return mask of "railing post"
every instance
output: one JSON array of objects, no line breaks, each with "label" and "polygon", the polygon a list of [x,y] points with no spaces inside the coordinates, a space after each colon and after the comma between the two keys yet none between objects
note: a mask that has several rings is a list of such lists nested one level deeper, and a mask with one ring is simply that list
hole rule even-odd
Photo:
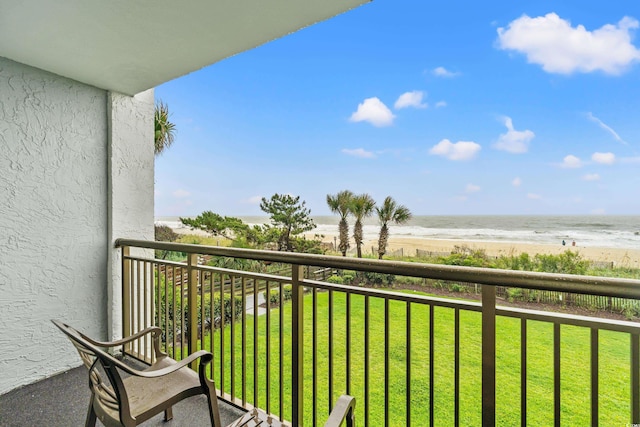
[{"label": "railing post", "polygon": [[304,288],[301,283],[304,274],[303,267],[299,265],[292,265],[292,360],[293,369],[292,376],[292,424],[294,427],[303,425],[303,406],[304,398],[303,394],[304,386],[303,382],[304,376],[304,369],[303,365],[304,355],[304,329],[303,325],[304,313]]},{"label": "railing post", "polygon": [[640,342],[640,338],[638,334],[633,333],[631,336],[631,397],[632,400],[631,405],[632,412],[631,413],[631,423],[634,424],[640,423],[640,351],[639,346]]},{"label": "railing post", "polygon": [[[187,268],[188,280],[187,288],[188,312],[188,328],[187,345],[189,355],[195,352],[198,338],[198,327],[197,323],[198,315],[198,306],[197,302],[198,290],[198,272],[197,268],[198,260],[198,255],[191,252],[188,256]],[[194,371],[197,367],[197,362],[195,360],[190,366]]]},{"label": "railing post", "polygon": [[[128,257],[130,256],[130,246],[125,246],[121,248],[122,252],[122,316],[122,337],[126,338],[130,336],[132,331],[131,326],[131,261]],[[131,343],[128,343],[123,350],[126,352],[131,350]]]},{"label": "railing post", "polygon": [[495,403],[496,371],[495,367],[496,349],[496,299],[495,286],[489,285],[483,285],[482,288],[482,423],[483,427],[488,427],[495,426]]}]

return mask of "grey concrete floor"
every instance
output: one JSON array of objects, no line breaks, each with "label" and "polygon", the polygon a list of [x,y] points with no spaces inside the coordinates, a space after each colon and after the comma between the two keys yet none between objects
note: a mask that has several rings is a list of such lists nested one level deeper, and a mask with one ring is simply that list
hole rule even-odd
[{"label": "grey concrete floor", "polygon": [[[90,395],[88,384],[88,374],[86,368],[79,367],[32,384],[11,391],[0,396],[0,427],[71,427],[84,426]],[[142,426],[183,427],[210,426],[208,411],[208,404],[205,396],[196,396],[187,399],[173,406],[173,420],[165,422],[162,413],[142,424]],[[243,415],[244,411],[219,400],[222,424],[226,425]],[[98,420],[96,426],[103,426]]]}]

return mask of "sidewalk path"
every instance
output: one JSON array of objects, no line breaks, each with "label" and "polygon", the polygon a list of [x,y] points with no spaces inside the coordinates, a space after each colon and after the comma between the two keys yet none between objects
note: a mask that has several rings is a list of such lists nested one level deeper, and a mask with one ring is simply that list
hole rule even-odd
[{"label": "sidewalk path", "polygon": [[[254,314],[254,294],[250,294],[246,296],[245,306],[247,314],[252,315]],[[260,305],[267,303],[264,296],[264,292],[259,292],[258,295],[258,311],[257,315],[259,316],[267,313],[265,307],[260,307]]]}]

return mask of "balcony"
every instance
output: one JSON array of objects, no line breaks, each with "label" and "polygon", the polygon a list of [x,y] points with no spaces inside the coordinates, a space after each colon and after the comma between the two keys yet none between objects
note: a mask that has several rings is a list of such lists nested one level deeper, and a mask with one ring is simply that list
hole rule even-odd
[{"label": "balcony", "polygon": [[[30,427],[35,426],[48,427],[84,426],[90,394],[86,367],[82,366],[44,380],[14,390],[0,397],[0,425],[15,427]],[[146,427],[175,427],[206,426],[209,422],[207,402],[205,396],[198,396],[183,401],[174,406],[174,420],[169,424],[164,422],[162,413],[142,424]],[[235,407],[220,403],[221,420],[225,425],[240,417],[243,411]],[[63,349],[73,351],[73,347]],[[96,425],[102,427],[99,420]]]},{"label": "balcony", "polygon": [[[435,425],[622,425],[640,422],[640,323],[501,306],[495,304],[505,287],[559,298],[616,304],[640,297],[640,280],[551,274],[360,259],[131,240],[121,239],[123,278],[123,332],[126,337],[154,323],[164,329],[163,348],[177,360],[201,348],[214,353],[211,375],[222,398],[241,408],[259,407],[293,425],[322,425],[336,398],[343,393],[355,395],[357,422],[364,426]],[[330,283],[326,278],[336,270],[409,278],[415,283],[435,283],[469,287],[481,297],[480,302],[434,297],[426,294]],[[151,363],[150,342],[138,341],[126,350],[129,357]],[[164,261],[151,256],[153,249],[185,253],[187,262]],[[205,256],[236,260],[225,267],[213,267],[200,262]],[[79,402],[82,415],[87,400],[83,395],[67,399]],[[44,398],[27,406],[32,411],[46,402]],[[81,386],[64,387],[64,394],[87,385],[81,380]],[[197,414],[197,409],[186,409],[186,414]]]}]

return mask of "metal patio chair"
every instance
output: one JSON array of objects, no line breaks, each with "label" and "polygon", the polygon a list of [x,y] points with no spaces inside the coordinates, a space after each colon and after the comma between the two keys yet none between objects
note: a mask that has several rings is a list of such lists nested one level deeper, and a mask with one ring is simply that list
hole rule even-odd
[{"label": "metal patio chair", "polygon": [[[91,396],[85,426],[95,427],[97,417],[107,427],[134,427],[148,420],[163,411],[165,421],[172,419],[172,406],[182,400],[192,396],[203,394],[207,397],[210,417],[212,427],[223,427],[220,420],[215,385],[206,375],[206,368],[214,358],[211,353],[201,350],[178,362],[160,350],[161,328],[151,327],[124,339],[112,342],[101,342],[93,340],[70,326],[58,320],[51,321],[68,337],[76,348],[89,373]],[[156,361],[145,370],[138,370],[124,363],[103,350],[105,348],[119,347],[150,334]],[[346,395],[339,398],[324,427],[339,427],[344,421],[348,427],[354,426],[355,399]],[[228,426],[253,426],[263,423],[276,427],[282,424],[263,412],[253,409]],[[189,368],[189,364],[199,359],[198,373]],[[130,375],[123,378],[118,371],[122,371]],[[106,382],[103,373],[107,378]]]}]

